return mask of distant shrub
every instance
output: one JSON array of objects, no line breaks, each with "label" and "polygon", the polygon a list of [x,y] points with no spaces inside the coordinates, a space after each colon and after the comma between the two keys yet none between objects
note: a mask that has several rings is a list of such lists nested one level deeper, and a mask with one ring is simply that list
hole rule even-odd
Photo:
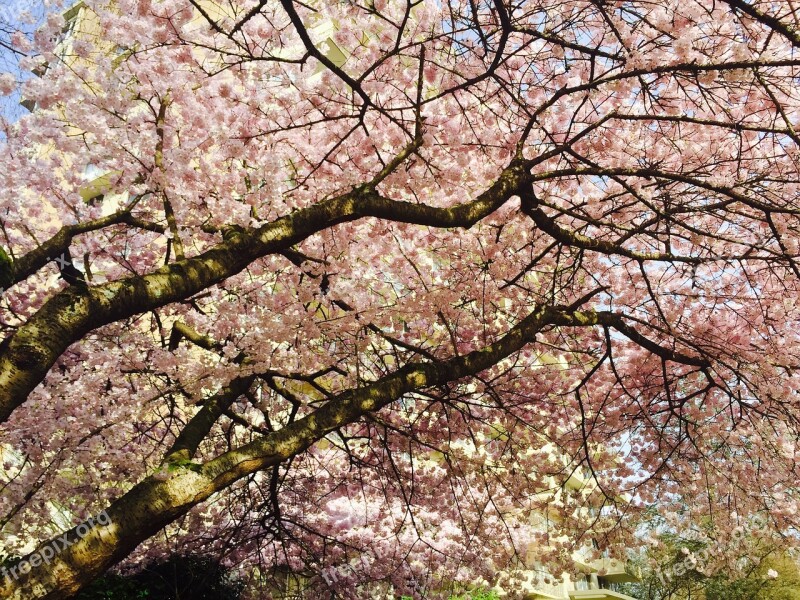
[{"label": "distant shrub", "polygon": [[76,596],[77,600],[238,600],[245,585],[217,562],[209,558],[194,556],[175,555],[164,561],[147,565],[141,571],[129,576],[110,574],[98,579]]}]

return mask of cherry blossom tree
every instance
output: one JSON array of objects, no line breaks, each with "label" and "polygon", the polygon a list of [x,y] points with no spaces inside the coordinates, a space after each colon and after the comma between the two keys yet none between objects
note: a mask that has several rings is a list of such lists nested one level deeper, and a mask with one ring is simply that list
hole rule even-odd
[{"label": "cherry blossom tree", "polygon": [[[587,544],[598,552],[623,547],[653,513],[670,527],[709,520],[728,533],[755,516],[790,543],[798,521],[799,249],[800,4],[793,0],[503,0],[296,2],[292,0],[86,0],[86,28],[62,44],[63,19],[50,16],[19,66],[38,73],[20,91],[36,109],[7,128],[0,172],[1,305],[0,384],[0,520],[7,555],[28,555],[4,572],[0,590],[5,598],[66,598],[112,566],[187,548],[218,554],[263,585],[275,571],[302,574],[321,590],[346,596],[365,581],[431,599],[451,581],[493,583],[495,572],[544,561],[556,573],[570,567],[573,550]],[[575,478],[591,482],[574,493],[563,492]],[[0,75],[0,92],[12,93],[13,81]]]}]

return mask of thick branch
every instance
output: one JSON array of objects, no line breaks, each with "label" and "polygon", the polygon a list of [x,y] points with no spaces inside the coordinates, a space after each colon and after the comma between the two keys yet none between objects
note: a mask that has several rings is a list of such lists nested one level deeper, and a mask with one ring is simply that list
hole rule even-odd
[{"label": "thick branch", "polygon": [[[168,478],[148,477],[107,508],[110,525],[94,528],[81,538],[76,527],[65,535],[71,543],[54,556],[48,565],[38,565],[14,582],[7,577],[0,588],[3,598],[19,600],[35,597],[50,599],[67,598],[128,554],[139,544],[201,502],[245,476],[282,463],[306,449],[332,431],[356,421],[366,414],[377,411],[407,394],[476,374],[496,364],[533,341],[538,332],[549,326],[592,326],[598,323],[594,313],[539,307],[496,342],[480,350],[439,362],[413,363],[364,387],[338,394],[320,408],[277,431],[210,461],[204,465],[173,465]],[[30,557],[42,553],[43,549],[65,536],[44,543]]]},{"label": "thick branch", "polygon": [[[169,478],[149,477],[112,504],[106,512],[113,524],[95,529],[80,540],[74,528],[66,536],[75,543],[63,549],[48,565],[41,565],[20,577],[14,586],[7,578],[4,588],[0,588],[4,598],[19,600],[35,596],[54,600],[68,597],[132,551],[136,546],[213,494],[226,488],[243,477],[283,463],[311,446],[329,433],[380,410],[405,395],[475,375],[497,364],[535,340],[537,333],[550,326],[573,327],[612,326],[659,355],[669,354],[671,359],[700,365],[699,360],[659,347],[623,324],[620,316],[613,313],[571,310],[567,307],[538,307],[494,343],[471,353],[446,360],[410,364],[366,386],[338,394],[317,410],[276,431],[200,465],[171,464]],[[191,421],[187,429],[197,427],[196,434],[205,436],[207,419]],[[241,379],[219,397],[230,398],[229,391],[238,394],[248,383]],[[191,454],[197,442],[193,441],[184,448]],[[38,549],[52,544],[52,539]]]},{"label": "thick branch", "polygon": [[743,0],[722,0],[727,4],[733,8],[740,11],[752,18],[756,21],[783,35],[793,46],[800,47],[800,36],[794,28],[781,22],[779,19],[757,9],[757,8]]},{"label": "thick branch", "polygon": [[238,377],[217,394],[207,400],[203,406],[187,424],[166,454],[164,464],[180,460],[187,460],[193,457],[200,445],[216,422],[220,418],[236,399],[245,394],[253,383],[255,376]]},{"label": "thick branch", "polygon": [[163,232],[163,227],[156,224],[146,222],[133,216],[131,212],[134,206],[135,202],[123,210],[94,220],[76,224],[63,226],[55,235],[34,249],[14,261],[12,267],[12,285],[25,280],[47,264],[67,251],[74,237],[81,234],[99,230],[113,225],[126,224],[143,229],[159,232]]},{"label": "thick branch", "polygon": [[369,184],[280,218],[258,229],[228,229],[225,240],[200,255],[173,263],[144,276],[128,278],[85,289],[68,288],[55,296],[0,346],[0,422],[4,422],[42,380],[53,364],[66,349],[93,329],[185,299],[238,273],[255,260],[269,254],[284,251],[313,234],[337,224],[369,217],[436,227],[470,227],[494,211],[516,193],[526,174],[520,163],[515,161],[504,171],[493,185],[474,200],[451,208],[434,208],[426,205],[388,199],[381,196]]}]

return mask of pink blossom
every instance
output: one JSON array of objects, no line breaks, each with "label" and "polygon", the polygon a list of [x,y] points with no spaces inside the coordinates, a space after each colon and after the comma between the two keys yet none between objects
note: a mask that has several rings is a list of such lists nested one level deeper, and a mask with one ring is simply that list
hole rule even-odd
[{"label": "pink blossom", "polygon": [[9,95],[15,91],[17,83],[15,78],[12,74],[8,73],[0,74],[0,95],[5,96]]}]

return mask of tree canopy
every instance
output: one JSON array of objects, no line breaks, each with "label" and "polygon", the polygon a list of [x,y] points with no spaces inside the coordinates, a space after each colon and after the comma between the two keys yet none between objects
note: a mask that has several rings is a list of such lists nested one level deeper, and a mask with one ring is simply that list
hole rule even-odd
[{"label": "tree canopy", "polygon": [[[798,516],[799,317],[800,3],[768,0],[498,0],[297,2],[293,0],[85,0],[76,26],[54,13],[31,39],[11,35],[21,69],[31,72],[19,90],[34,112],[3,126],[6,138],[0,150],[0,330],[0,522],[8,556],[34,552],[0,583],[3,598],[66,598],[116,564],[188,549],[214,554],[266,581],[273,572],[301,573],[345,597],[361,582],[382,582],[398,593],[432,598],[452,581],[479,585],[520,561],[569,568],[575,547],[614,552],[630,543],[653,514],[673,529],[702,520],[727,533],[758,515],[762,534],[792,543]],[[0,74],[0,94],[16,93],[15,76]]]}]

